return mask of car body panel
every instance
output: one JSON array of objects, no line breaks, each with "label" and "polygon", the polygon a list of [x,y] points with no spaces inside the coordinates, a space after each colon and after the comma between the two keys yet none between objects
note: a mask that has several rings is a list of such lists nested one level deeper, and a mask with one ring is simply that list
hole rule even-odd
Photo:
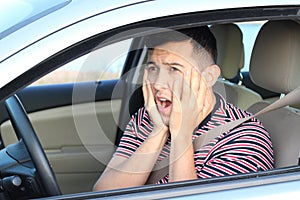
[{"label": "car body panel", "polygon": [[134,188],[108,191],[78,194],[72,195],[64,195],[61,197],[51,197],[46,199],[79,199],[87,197],[90,199],[146,199],[204,199],[206,198],[215,200],[222,199],[234,199],[232,200],[241,199],[249,200],[264,199],[282,199],[282,197],[293,199],[299,199],[299,172],[294,172],[290,169],[291,173],[287,174],[276,174],[276,172],[267,173],[269,177],[263,176],[257,176],[254,174],[250,175],[246,175],[242,178],[236,179],[231,177],[227,177],[227,180],[219,181],[213,177],[210,181],[198,180],[190,184],[188,182],[170,183],[167,185],[151,185],[143,187],[136,187]]}]

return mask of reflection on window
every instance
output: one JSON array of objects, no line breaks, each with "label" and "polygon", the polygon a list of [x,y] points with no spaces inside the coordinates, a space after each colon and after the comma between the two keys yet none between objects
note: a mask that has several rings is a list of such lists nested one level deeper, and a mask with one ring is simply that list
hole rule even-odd
[{"label": "reflection on window", "polygon": [[68,83],[81,82],[93,81],[106,80],[116,79],[120,78],[127,54],[129,50],[132,39],[124,41],[112,44],[96,50],[86,55],[80,57],[64,65],[58,69],[52,72],[33,83],[33,85],[50,84]]}]

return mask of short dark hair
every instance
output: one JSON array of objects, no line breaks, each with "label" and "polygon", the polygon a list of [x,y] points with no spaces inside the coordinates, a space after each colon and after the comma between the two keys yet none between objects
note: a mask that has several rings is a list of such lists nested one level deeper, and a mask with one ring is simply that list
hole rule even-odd
[{"label": "short dark hair", "polygon": [[152,49],[159,45],[161,45],[170,42],[178,42],[190,39],[192,39],[192,43],[194,48],[194,51],[197,55],[198,51],[199,53],[203,48],[210,54],[215,64],[217,60],[217,53],[216,40],[213,34],[210,30],[208,26],[201,26],[197,27],[194,27],[176,30],[177,31],[171,30],[166,31],[159,33],[158,33],[151,35],[146,38],[146,46],[150,49]]}]

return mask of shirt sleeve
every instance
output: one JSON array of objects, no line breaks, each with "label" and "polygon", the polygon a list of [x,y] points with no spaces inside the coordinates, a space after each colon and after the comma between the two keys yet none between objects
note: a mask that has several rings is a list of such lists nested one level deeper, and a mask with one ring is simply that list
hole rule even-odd
[{"label": "shirt sleeve", "polygon": [[269,170],[274,167],[274,161],[272,144],[268,133],[261,125],[254,122],[248,122],[242,126],[235,129],[229,134],[219,140],[209,152],[206,159],[204,163],[200,164],[196,158],[196,166],[197,174],[199,178],[206,178],[218,176],[232,175],[241,173],[245,173]]},{"label": "shirt sleeve", "polygon": [[145,110],[146,109],[143,108],[139,109],[131,118],[131,119],[127,125],[122,137],[121,138],[119,145],[115,152],[114,156],[121,156],[127,158],[129,158],[139,147],[144,141],[147,138],[148,132],[143,129],[145,122],[145,115]]}]

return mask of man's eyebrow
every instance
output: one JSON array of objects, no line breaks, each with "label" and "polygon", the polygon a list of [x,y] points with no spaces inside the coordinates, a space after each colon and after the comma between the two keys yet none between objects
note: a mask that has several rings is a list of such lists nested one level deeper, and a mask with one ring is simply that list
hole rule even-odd
[{"label": "man's eyebrow", "polygon": [[[183,68],[184,68],[184,65],[181,64],[176,62],[172,62],[170,63],[167,62],[163,63],[163,65],[172,66],[177,66]],[[148,65],[152,65],[150,64],[156,65],[156,63],[152,61],[149,61],[145,64]]]},{"label": "man's eyebrow", "polygon": [[181,64],[176,62],[171,62],[173,63],[163,63],[164,65],[173,66],[177,66],[183,68],[184,68],[184,65]]},{"label": "man's eyebrow", "polygon": [[156,63],[152,61],[148,61],[146,64],[146,65],[150,65],[151,64],[156,65]]}]

